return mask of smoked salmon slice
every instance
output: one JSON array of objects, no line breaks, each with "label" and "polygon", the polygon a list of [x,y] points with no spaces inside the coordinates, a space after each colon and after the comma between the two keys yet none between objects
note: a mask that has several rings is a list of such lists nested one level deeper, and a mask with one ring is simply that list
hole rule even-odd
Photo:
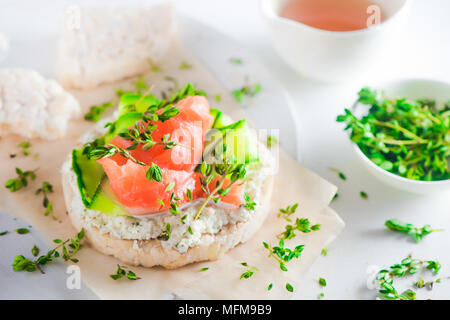
[{"label": "smoked salmon slice", "polygon": [[[211,201],[211,203],[215,205],[220,207],[224,207],[228,209],[236,209],[240,207],[244,200],[244,185],[238,181],[232,185],[230,191],[225,196],[221,196],[219,202],[217,203]],[[211,192],[215,189],[217,184],[221,178],[217,177],[207,186]],[[223,183],[222,189],[226,189],[230,186],[231,180],[227,179]],[[199,198],[207,198],[207,194],[202,190],[200,188],[200,192],[198,195]]]},{"label": "smoked salmon slice", "polygon": [[133,215],[141,215],[167,211],[169,210],[171,202],[172,193],[174,198],[180,198],[176,201],[179,206],[189,201],[187,194],[187,188],[194,192],[199,186],[198,173],[179,170],[162,169],[162,182],[153,181],[147,180],[146,172],[149,167],[138,164],[130,160],[126,160],[124,164],[119,163],[111,158],[103,158],[98,161],[103,167],[109,179],[110,185],[119,202]]},{"label": "smoked salmon slice", "polygon": [[[164,145],[156,145],[145,152],[141,144],[135,149],[130,151],[131,155],[136,159],[141,161],[149,165],[155,163],[162,168],[177,170],[191,171],[200,163],[203,150],[204,138],[207,131],[213,122],[215,118],[209,114],[209,105],[207,99],[202,96],[190,96],[180,101],[176,106],[180,110],[179,114],[166,121],[162,122],[158,121],[154,123],[157,128],[153,133],[152,137],[155,142],[161,142],[164,136],[168,135],[168,140],[177,142],[176,146],[170,149],[164,149]],[[122,148],[128,148],[132,143],[117,136],[110,143]]]}]

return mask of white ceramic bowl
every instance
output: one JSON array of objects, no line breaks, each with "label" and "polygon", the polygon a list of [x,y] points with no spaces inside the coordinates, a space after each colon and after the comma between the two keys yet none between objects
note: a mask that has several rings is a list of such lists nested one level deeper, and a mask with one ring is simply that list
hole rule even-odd
[{"label": "white ceramic bowl", "polygon": [[289,0],[260,0],[262,14],[268,26],[270,35],[278,54],[294,69],[305,76],[328,82],[334,82],[363,79],[368,75],[372,74],[378,64],[383,62],[383,58],[393,50],[406,20],[410,0],[373,0],[373,2],[380,6],[386,17],[380,24],[360,30],[341,32],[318,29],[292,20],[280,17],[281,10]]},{"label": "white ceramic bowl", "polygon": [[[418,79],[416,80],[401,80],[375,85],[368,86],[375,89],[384,91],[388,97],[404,97],[412,100],[424,98],[434,99],[439,103],[443,103],[450,100],[450,84],[438,81],[430,80]],[[366,168],[378,179],[396,188],[413,193],[422,194],[433,194],[448,191],[450,191],[450,180],[434,181],[420,181],[408,179],[389,172],[381,168],[372,162],[360,149],[355,143],[354,148],[359,158]],[[355,115],[359,117],[362,113],[361,111],[362,107],[358,107],[356,102]],[[368,110],[366,105],[365,110]]]}]

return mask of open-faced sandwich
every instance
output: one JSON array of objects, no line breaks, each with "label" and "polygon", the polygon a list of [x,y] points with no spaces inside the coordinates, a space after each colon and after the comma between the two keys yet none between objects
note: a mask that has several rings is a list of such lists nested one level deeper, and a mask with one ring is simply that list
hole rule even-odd
[{"label": "open-faced sandwich", "polygon": [[159,99],[151,94],[126,93],[121,96],[114,118],[100,124],[82,138],[81,146],[73,150],[62,169],[64,195],[70,218],[77,229],[85,228],[86,235],[93,247],[105,254],[112,255],[129,264],[149,267],[158,265],[168,268],[176,268],[193,262],[216,259],[235,246],[248,240],[260,228],[267,214],[272,188],[273,160],[268,150],[261,144],[244,119],[233,123],[231,118],[217,109],[211,109],[204,94],[188,84],[168,99]]}]

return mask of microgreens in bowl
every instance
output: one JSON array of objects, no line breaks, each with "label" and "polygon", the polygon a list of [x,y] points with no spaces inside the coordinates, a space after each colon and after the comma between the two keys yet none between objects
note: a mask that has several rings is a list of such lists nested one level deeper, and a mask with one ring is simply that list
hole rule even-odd
[{"label": "microgreens in bowl", "polygon": [[350,138],[371,161],[384,170],[408,179],[426,181],[450,180],[449,158],[450,154],[450,102],[439,108],[434,100],[417,100],[411,101],[404,98],[389,99],[378,91],[367,88],[363,88],[359,93],[358,103],[369,106],[368,114],[359,118],[346,108],[345,114],[337,116],[337,121],[347,123],[346,130],[351,130]]}]

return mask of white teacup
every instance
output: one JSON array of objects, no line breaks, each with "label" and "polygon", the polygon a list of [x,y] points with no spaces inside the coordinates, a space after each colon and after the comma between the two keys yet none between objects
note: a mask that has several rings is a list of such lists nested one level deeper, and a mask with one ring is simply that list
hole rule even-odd
[{"label": "white teacup", "polygon": [[329,31],[312,27],[299,22],[281,17],[280,13],[282,9],[289,0],[261,0],[261,7],[263,15],[269,27],[269,31],[276,49],[280,56],[294,69],[305,76],[328,82],[335,82],[362,79],[372,71],[378,63],[382,62],[384,54],[389,54],[406,21],[410,0],[373,0],[374,4],[379,5],[384,14],[384,20],[380,23],[367,28],[353,31]]}]

